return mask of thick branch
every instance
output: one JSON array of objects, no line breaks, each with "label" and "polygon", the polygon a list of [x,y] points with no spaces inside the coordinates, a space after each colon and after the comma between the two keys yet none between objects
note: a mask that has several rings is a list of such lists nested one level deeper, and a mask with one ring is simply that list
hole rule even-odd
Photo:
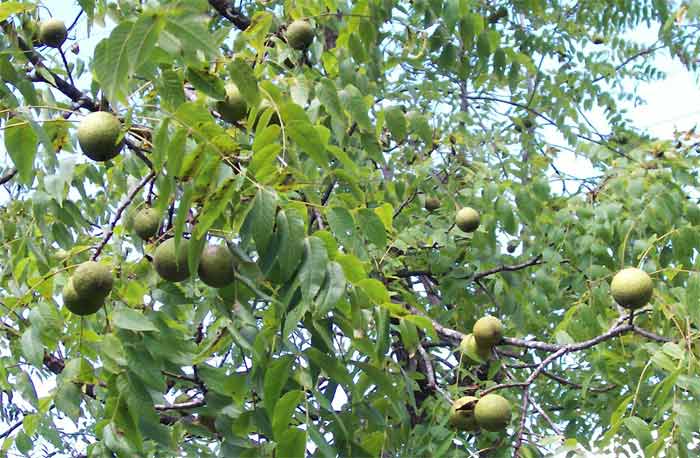
[{"label": "thick branch", "polygon": [[[76,87],[59,76],[50,70],[43,64],[41,55],[34,50],[34,48],[27,43],[20,37],[15,35],[17,40],[18,45],[29,61],[33,64],[35,68],[42,68],[50,74],[52,82],[43,77],[40,72],[37,72],[37,76],[47,83],[53,85],[61,92],[73,101],[85,107],[91,111],[97,111],[98,107],[93,100],[88,97]],[[8,33],[7,26],[3,26],[3,30]]]},{"label": "thick branch", "polygon": [[427,386],[430,390],[434,391],[436,389],[437,385],[435,377],[434,369],[431,361],[430,356],[424,348],[419,344],[417,348],[419,354],[421,358],[423,367],[424,367],[427,381]]},{"label": "thick branch", "polygon": [[227,0],[209,0],[209,4],[223,17],[235,25],[235,27],[242,31],[246,30],[250,26],[251,22],[250,18],[243,14],[243,12],[233,6],[234,2]]},{"label": "thick branch", "polygon": [[146,185],[149,181],[155,177],[155,172],[152,171],[134,188],[128,196],[125,202],[118,208],[114,218],[103,238],[99,245],[97,247],[92,259],[96,260],[112,236],[115,228],[125,210],[133,201],[136,196]]}]

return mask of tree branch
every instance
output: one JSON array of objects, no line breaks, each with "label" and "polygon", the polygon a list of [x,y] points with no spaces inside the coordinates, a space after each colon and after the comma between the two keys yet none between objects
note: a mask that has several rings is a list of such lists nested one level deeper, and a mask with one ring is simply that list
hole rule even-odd
[{"label": "tree branch", "polygon": [[6,438],[7,437],[15,430],[20,427],[23,423],[23,419],[19,420],[8,428],[7,430],[0,434],[0,439]]},{"label": "tree branch", "polygon": [[0,178],[0,185],[3,185],[15,177],[18,172],[18,170],[17,169],[13,167],[1,177]]},{"label": "tree branch", "polygon": [[492,275],[496,273],[507,271],[508,272],[521,270],[532,266],[537,265],[543,264],[542,259],[542,255],[538,255],[533,258],[525,262],[519,264],[513,265],[503,265],[487,270],[479,272],[473,275],[471,279],[472,281],[476,281],[480,280],[485,277]]},{"label": "tree branch", "polygon": [[133,201],[136,196],[146,185],[151,179],[155,178],[155,172],[151,171],[131,192],[124,203],[118,208],[114,218],[108,230],[100,243],[96,248],[94,255],[92,256],[92,260],[96,260],[112,236],[115,228],[122,215],[125,210]]},{"label": "tree branch", "polygon": [[209,4],[223,17],[232,23],[237,28],[242,31],[246,30],[251,25],[251,20],[241,11],[233,6],[233,2],[230,0],[209,0]]},{"label": "tree branch", "polygon": [[155,410],[159,411],[174,410],[185,410],[197,408],[206,405],[205,399],[200,399],[181,403],[177,403],[169,405],[165,405],[159,404],[154,405]]}]

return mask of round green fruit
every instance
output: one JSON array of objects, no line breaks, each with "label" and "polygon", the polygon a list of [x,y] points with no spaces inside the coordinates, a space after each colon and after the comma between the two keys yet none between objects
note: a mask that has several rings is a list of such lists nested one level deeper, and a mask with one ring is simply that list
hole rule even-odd
[{"label": "round green fruit", "polygon": [[464,207],[458,211],[455,217],[455,223],[459,229],[460,229],[464,232],[473,232],[479,227],[480,223],[480,216],[478,212],[474,209],[470,207]]},{"label": "round green fruit", "polygon": [[87,316],[95,313],[104,305],[104,298],[97,296],[87,296],[87,297],[78,295],[73,285],[73,279],[71,278],[64,286],[62,293],[63,301],[66,308],[73,313],[80,316]]},{"label": "round green fruit", "polygon": [[244,119],[247,113],[248,107],[237,86],[233,83],[228,83],[225,88],[226,94],[224,101],[217,102],[216,109],[224,120],[230,123],[236,123]]},{"label": "round green fruit", "polygon": [[512,416],[511,406],[508,400],[497,394],[488,394],[478,400],[474,409],[475,422],[482,428],[489,431],[503,431],[508,425]]},{"label": "round green fruit", "polygon": [[427,197],[425,201],[425,209],[431,212],[437,210],[440,206],[440,200],[436,197]]},{"label": "round green fruit", "polygon": [[67,37],[67,29],[64,22],[58,19],[50,19],[42,22],[39,25],[39,30],[38,35],[40,42],[47,46],[54,48],[59,48],[65,41]]},{"label": "round green fruit", "polygon": [[293,48],[299,50],[305,49],[314,41],[314,32],[310,23],[302,20],[298,20],[291,23],[287,28],[286,35],[288,44]]},{"label": "round green fruit", "polygon": [[72,283],[79,298],[83,299],[88,298],[99,298],[102,300],[107,297],[111,290],[114,282],[111,270],[107,265],[94,261],[88,261],[81,264],[74,272],[72,278]]},{"label": "round green fruit", "polygon": [[153,263],[156,270],[160,277],[167,281],[174,282],[179,282],[187,279],[190,275],[188,264],[188,250],[189,240],[181,238],[177,251],[175,249],[175,239],[171,238],[160,244],[155,250]]},{"label": "round green fruit", "polygon": [[198,270],[199,277],[206,285],[216,288],[222,288],[232,283],[235,279],[233,265],[234,259],[230,251],[225,246],[219,245],[208,245],[201,254]]},{"label": "round green fruit", "polygon": [[449,419],[448,421],[450,426],[458,430],[465,431],[472,431],[477,430],[478,426],[474,417],[474,408],[478,398],[471,396],[465,396],[454,401],[451,407]]},{"label": "round green fruit", "polygon": [[468,360],[469,363],[474,364],[483,364],[489,359],[491,352],[491,348],[489,347],[479,346],[473,334],[468,334],[461,340],[459,347],[460,350]]},{"label": "round green fruit", "polygon": [[133,226],[134,230],[139,237],[144,240],[149,240],[157,234],[161,221],[160,213],[156,210],[152,208],[145,208],[138,211],[134,217],[133,222]]},{"label": "round green fruit", "polygon": [[492,316],[486,316],[476,321],[473,327],[473,334],[476,342],[479,347],[489,348],[495,345],[501,341],[503,334],[503,328],[502,323],[499,319]]},{"label": "round green fruit", "polygon": [[650,300],[653,294],[653,283],[651,277],[645,272],[637,268],[625,268],[617,273],[613,278],[611,284],[611,290],[614,300],[620,305],[629,309],[637,309],[647,304]]},{"label": "round green fruit", "polygon": [[121,125],[117,117],[110,113],[104,112],[95,112],[88,115],[81,121],[77,130],[77,137],[82,150],[86,156],[93,160],[100,162],[107,161],[117,156],[120,152],[123,146],[123,139],[120,139],[121,135]]}]

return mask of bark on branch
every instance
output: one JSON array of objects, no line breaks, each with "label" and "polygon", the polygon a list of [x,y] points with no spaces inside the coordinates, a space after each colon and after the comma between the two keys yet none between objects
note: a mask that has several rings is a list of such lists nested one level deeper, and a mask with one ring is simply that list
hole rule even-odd
[{"label": "bark on branch", "polygon": [[133,201],[136,196],[146,185],[149,181],[155,178],[155,172],[151,171],[131,192],[124,203],[118,208],[114,218],[103,238],[100,243],[96,248],[96,250],[92,257],[92,260],[96,260],[112,236],[115,228],[125,210]]},{"label": "bark on branch", "polygon": [[251,20],[241,11],[233,6],[233,2],[230,0],[209,0],[209,4],[223,17],[232,23],[237,28],[242,31],[246,30],[251,25]]}]

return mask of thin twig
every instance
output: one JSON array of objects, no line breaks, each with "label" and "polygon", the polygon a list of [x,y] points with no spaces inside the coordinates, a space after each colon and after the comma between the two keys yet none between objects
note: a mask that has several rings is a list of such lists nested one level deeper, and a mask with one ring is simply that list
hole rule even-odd
[{"label": "thin twig", "polygon": [[23,420],[19,420],[7,429],[7,430],[0,434],[0,439],[8,437],[12,432],[18,428],[23,424]]},{"label": "thin twig", "polygon": [[18,172],[18,170],[17,169],[13,167],[1,177],[0,178],[0,185],[3,185],[15,177]]},{"label": "thin twig", "polygon": [[206,405],[206,399],[199,399],[195,400],[186,402],[167,405],[162,404],[158,404],[154,405],[155,410],[159,411],[174,410],[185,410],[197,408],[202,407]]},{"label": "thin twig", "polygon": [[94,255],[92,256],[92,260],[96,260],[112,236],[115,228],[125,210],[133,201],[136,196],[146,185],[149,181],[155,177],[155,172],[151,171],[131,192],[124,203],[118,208],[114,218],[100,243],[96,248]]}]

